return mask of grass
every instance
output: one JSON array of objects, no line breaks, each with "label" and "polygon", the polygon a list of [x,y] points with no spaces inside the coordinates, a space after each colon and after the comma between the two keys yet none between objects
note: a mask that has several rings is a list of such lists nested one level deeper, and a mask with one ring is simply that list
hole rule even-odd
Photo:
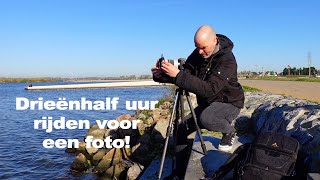
[{"label": "grass", "polygon": [[265,80],[282,81],[292,81],[309,82],[320,82],[320,78],[312,77],[309,78],[308,76],[285,76],[281,77],[265,77],[251,78],[245,79],[248,80]]},{"label": "grass", "polygon": [[222,138],[222,133],[220,132],[210,131],[206,129],[201,129],[201,133],[204,135],[209,135]]},{"label": "grass", "polygon": [[245,93],[246,92],[260,92],[261,90],[251,87],[247,86],[242,86]]}]

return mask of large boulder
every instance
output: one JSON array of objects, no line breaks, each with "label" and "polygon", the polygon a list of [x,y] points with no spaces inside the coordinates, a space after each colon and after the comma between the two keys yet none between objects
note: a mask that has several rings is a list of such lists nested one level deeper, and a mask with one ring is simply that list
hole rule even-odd
[{"label": "large boulder", "polygon": [[87,170],[89,166],[89,164],[86,157],[81,153],[79,153],[76,157],[72,164],[71,165],[71,170],[77,172],[83,172]]},{"label": "large boulder", "polygon": [[138,179],[139,176],[142,171],[143,171],[144,168],[145,167],[137,163],[133,163],[135,164],[129,168],[127,172],[127,180],[133,180]]},{"label": "large boulder", "polygon": [[120,176],[125,169],[125,165],[121,163],[120,163],[116,165],[114,165],[112,166],[105,171],[104,174],[105,177],[109,178],[111,177],[113,179],[123,179],[123,177],[120,178]]},{"label": "large boulder", "polygon": [[130,120],[131,119],[131,115],[129,114],[124,114],[119,116],[115,119],[120,122],[120,121],[125,120]]},{"label": "large boulder", "polygon": [[91,161],[91,163],[93,166],[97,166],[102,158],[105,156],[106,152],[106,150],[99,150],[93,157]]},{"label": "large boulder", "polygon": [[82,141],[79,143],[79,147],[77,148],[76,149],[76,154],[82,153],[81,154],[85,155],[86,158],[90,160],[92,158],[92,154],[91,156],[87,151],[86,144],[84,141]]},{"label": "large boulder", "polygon": [[157,121],[156,125],[155,125],[153,130],[152,133],[154,140],[158,142],[158,141],[162,141],[166,138],[166,134],[169,123],[169,120],[165,119],[161,119]]},{"label": "large boulder", "polygon": [[100,129],[97,124],[96,124],[92,126],[88,131],[85,137],[90,136],[92,136],[97,139],[103,139],[104,135],[106,131],[106,129]]},{"label": "large boulder", "polygon": [[97,166],[94,168],[94,172],[101,173],[102,173],[106,170],[112,166],[117,164],[122,160],[122,156],[121,149],[115,148],[113,148],[107,153],[103,157]]}]

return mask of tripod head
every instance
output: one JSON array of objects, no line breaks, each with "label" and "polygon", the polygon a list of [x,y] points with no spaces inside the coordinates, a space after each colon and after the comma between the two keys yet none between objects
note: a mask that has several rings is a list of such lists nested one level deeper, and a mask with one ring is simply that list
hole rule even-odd
[{"label": "tripod head", "polygon": [[180,70],[184,70],[183,64],[184,65],[186,61],[186,59],[184,58],[179,58],[178,61],[179,62],[178,69]]}]

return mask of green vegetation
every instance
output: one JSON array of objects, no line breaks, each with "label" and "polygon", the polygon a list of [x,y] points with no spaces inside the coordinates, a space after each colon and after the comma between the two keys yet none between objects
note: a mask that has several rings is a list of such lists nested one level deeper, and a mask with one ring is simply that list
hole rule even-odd
[{"label": "green vegetation", "polygon": [[63,80],[60,78],[0,78],[0,83],[22,83],[39,82],[55,82]]},{"label": "green vegetation", "polygon": [[205,129],[201,129],[201,133],[204,135],[211,135],[217,137],[222,138],[222,133],[220,132],[210,131]]},{"label": "green vegetation", "polygon": [[162,98],[158,99],[159,102],[157,103],[155,107],[158,108],[165,102],[167,101],[171,103],[173,103],[173,101],[175,93],[176,87],[174,86],[164,86],[164,90],[163,88],[162,91],[163,95]]},{"label": "green vegetation", "polygon": [[246,92],[260,92],[261,90],[254,88],[246,86],[242,86],[245,93]]},{"label": "green vegetation", "polygon": [[252,78],[248,78],[248,80],[265,80],[282,81],[294,81],[311,82],[320,82],[320,78],[312,77],[310,78],[306,76],[298,76],[300,77],[294,76],[286,76],[284,77],[266,77]]}]

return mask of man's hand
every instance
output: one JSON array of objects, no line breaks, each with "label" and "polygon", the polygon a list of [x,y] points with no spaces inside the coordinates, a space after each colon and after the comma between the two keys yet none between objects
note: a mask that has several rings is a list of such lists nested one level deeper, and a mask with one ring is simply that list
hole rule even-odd
[{"label": "man's hand", "polygon": [[166,73],[168,76],[172,77],[176,77],[177,75],[180,71],[179,69],[170,63],[166,61],[164,61],[162,62],[162,66],[161,68],[165,74]]},{"label": "man's hand", "polygon": [[161,76],[162,72],[160,68],[157,66],[159,66],[159,62],[158,60],[154,67],[151,68],[152,73],[155,78],[161,78],[162,76],[162,74]]}]

